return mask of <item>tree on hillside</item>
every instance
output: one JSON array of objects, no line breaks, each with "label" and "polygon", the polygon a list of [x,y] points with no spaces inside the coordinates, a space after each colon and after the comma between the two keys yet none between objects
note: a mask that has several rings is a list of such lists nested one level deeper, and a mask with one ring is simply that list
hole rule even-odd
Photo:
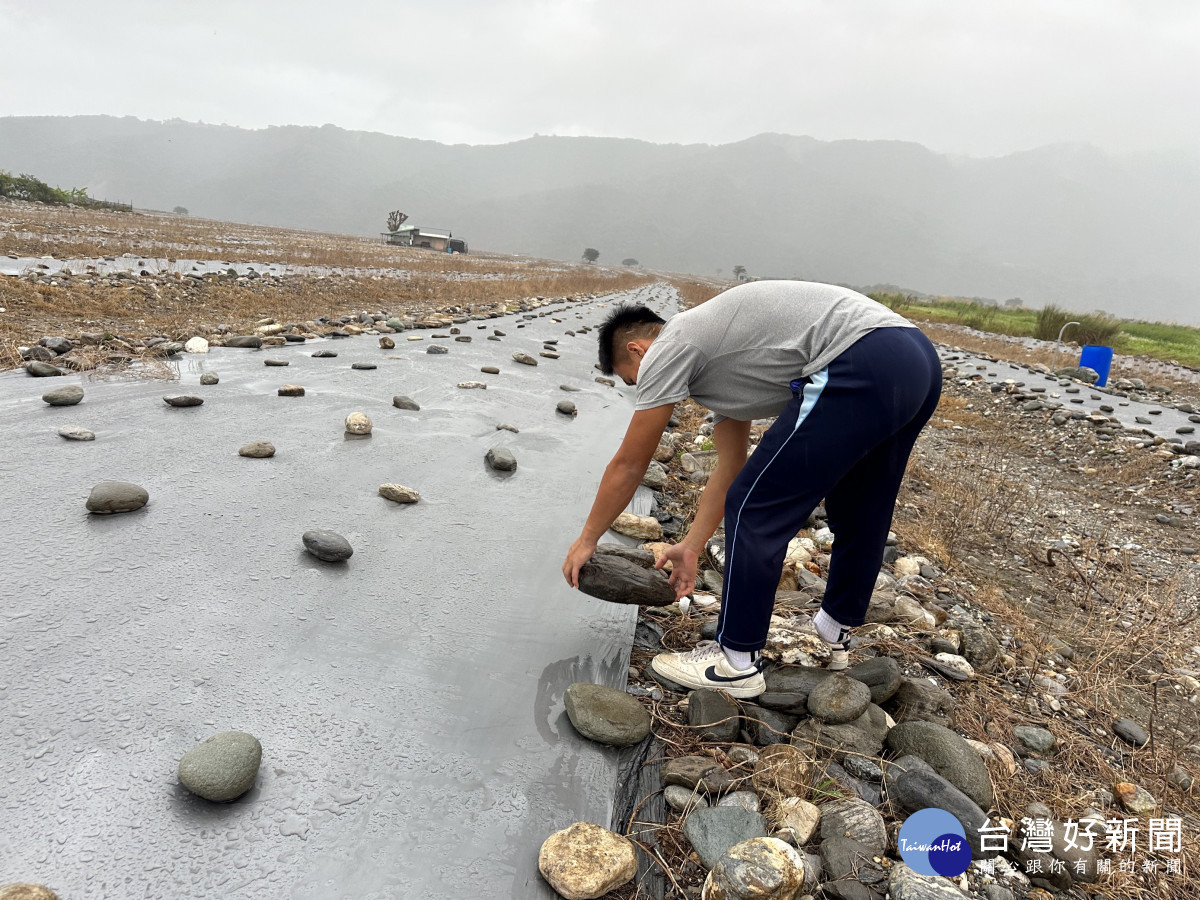
[{"label": "tree on hillside", "polygon": [[595,263],[599,256],[599,251],[593,248],[586,248],[583,252],[582,256],[588,263]]},{"label": "tree on hillside", "polygon": [[1004,307],[1012,309],[1023,308],[1023,301],[1018,297],[1008,299],[1004,303]]},{"label": "tree on hillside", "polygon": [[742,265],[735,265],[733,268],[733,272],[734,278],[740,280],[742,276],[746,273],[746,268]]},{"label": "tree on hillside", "polygon": [[172,212],[177,215],[184,216],[188,216],[189,212],[187,208],[182,206],[177,206],[173,208]]},{"label": "tree on hillside", "polygon": [[638,266],[639,264],[638,260],[634,258],[627,258],[622,261],[622,266]]}]

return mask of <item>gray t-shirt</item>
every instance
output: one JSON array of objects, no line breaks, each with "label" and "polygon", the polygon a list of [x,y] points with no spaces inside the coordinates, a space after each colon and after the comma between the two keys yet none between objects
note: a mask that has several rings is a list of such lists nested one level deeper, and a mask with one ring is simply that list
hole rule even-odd
[{"label": "gray t-shirt", "polygon": [[818,283],[791,281],[762,281],[739,285],[690,310],[676,314],[663,327],[642,360],[637,377],[636,409],[649,409],[691,398],[714,412],[718,421],[724,418],[747,420],[777,416],[791,398],[790,381],[819,372],[862,336],[881,327],[917,327],[883,305],[850,289]]}]

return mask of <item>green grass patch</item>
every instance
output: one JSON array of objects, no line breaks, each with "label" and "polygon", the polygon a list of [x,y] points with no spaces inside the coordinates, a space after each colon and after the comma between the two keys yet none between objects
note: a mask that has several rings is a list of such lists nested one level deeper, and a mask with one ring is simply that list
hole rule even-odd
[{"label": "green grass patch", "polygon": [[1125,355],[1144,355],[1189,366],[1200,366],[1200,327],[1120,319],[1103,312],[1074,313],[1051,304],[1040,310],[1023,307],[995,306],[967,300],[947,299],[920,299],[897,293],[877,293],[870,296],[913,321],[963,325],[984,332],[1054,341],[1065,323],[1079,322],[1066,329],[1063,341],[1113,347],[1117,353]]}]

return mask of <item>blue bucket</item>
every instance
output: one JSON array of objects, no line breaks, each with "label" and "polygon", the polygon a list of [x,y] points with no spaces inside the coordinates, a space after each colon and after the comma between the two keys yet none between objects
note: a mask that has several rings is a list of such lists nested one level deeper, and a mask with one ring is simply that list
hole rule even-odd
[{"label": "blue bucket", "polygon": [[1080,360],[1079,367],[1087,367],[1097,372],[1099,376],[1096,386],[1103,387],[1107,384],[1113,356],[1113,348],[1104,346],[1083,345]]}]

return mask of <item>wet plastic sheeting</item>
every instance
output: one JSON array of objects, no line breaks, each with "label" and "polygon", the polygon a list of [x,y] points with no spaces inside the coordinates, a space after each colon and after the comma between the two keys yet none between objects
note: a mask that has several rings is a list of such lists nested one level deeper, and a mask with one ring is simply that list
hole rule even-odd
[{"label": "wet plastic sheeting", "polygon": [[[0,573],[0,880],[44,881],[68,898],[163,897],[551,897],[536,868],[537,849],[548,834],[577,820],[610,822],[617,754],[576,736],[563,713],[562,692],[577,679],[623,686],[636,610],[601,603],[565,587],[559,566],[631,414],[630,390],[594,383],[594,334],[570,338],[564,331],[602,317],[606,300],[566,306],[561,325],[541,316],[518,330],[516,317],[459,326],[474,342],[397,337],[396,350],[382,351],[372,335],[322,343],[340,356],[314,360],[315,344],[180,357],[180,382],[108,381],[0,375],[0,510],[5,536]],[[258,736],[265,751],[255,788],[231,805],[205,802],[177,785],[176,763],[198,740],[231,728]],[[87,516],[83,504],[93,483],[128,480],[149,490],[150,504],[138,513]],[[304,553],[299,536],[312,527],[338,530],[355,548],[346,564],[324,564]],[[79,406],[54,409],[39,400],[44,390],[82,382],[87,395]],[[511,361],[514,349],[536,354],[543,338],[557,338],[562,358],[527,368]],[[511,476],[491,472],[482,458],[496,444],[511,447],[520,466]],[[386,481],[419,489],[421,503],[402,507],[376,495]],[[375,420],[371,437],[347,438],[342,420],[357,409]],[[241,459],[238,447],[259,438],[277,445],[273,459]],[[577,418],[555,413],[562,382],[576,385]],[[184,391],[205,397],[200,408],[171,409],[160,398]],[[56,435],[64,424],[91,428],[95,442],[70,442]],[[393,408],[395,394],[409,394],[422,405],[418,413]],[[305,398],[276,397],[283,383],[304,385]],[[486,380],[487,390],[459,390],[462,380]],[[218,386],[198,385],[206,370],[221,374]],[[484,340],[496,325],[509,333],[500,343]],[[288,368],[266,368],[268,356],[290,359]],[[425,354],[435,341],[449,346],[448,356]],[[377,361],[376,371],[351,370],[355,361]],[[499,377],[478,372],[486,363],[500,366]]]}]

